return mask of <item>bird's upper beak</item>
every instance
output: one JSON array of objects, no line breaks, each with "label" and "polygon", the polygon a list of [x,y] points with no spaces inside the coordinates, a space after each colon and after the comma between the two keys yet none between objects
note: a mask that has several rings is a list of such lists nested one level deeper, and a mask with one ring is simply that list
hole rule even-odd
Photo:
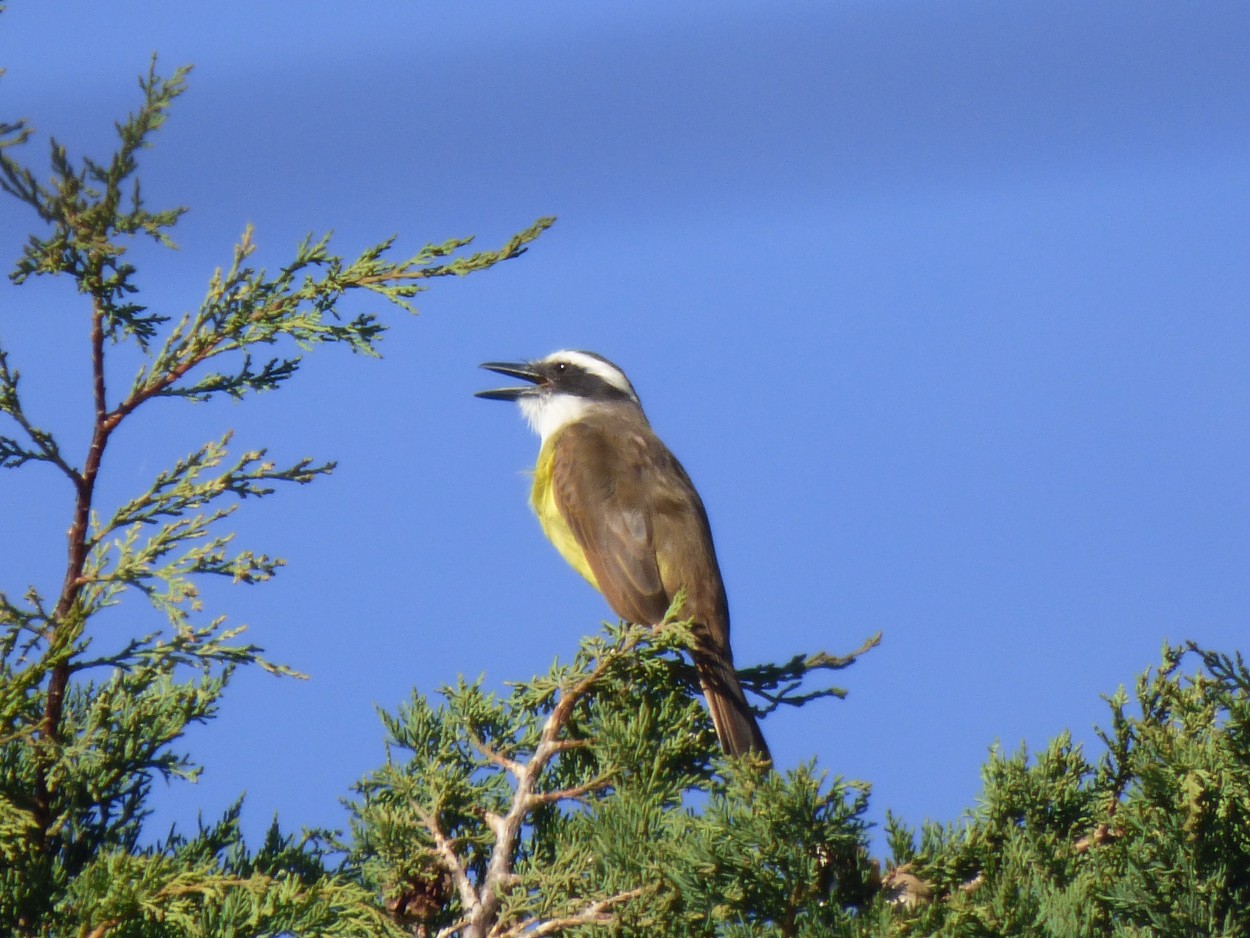
[{"label": "bird's upper beak", "polygon": [[533,384],[528,386],[502,388],[480,391],[474,395],[480,398],[513,401],[526,394],[531,393],[537,390],[531,385],[537,385],[545,380],[543,376],[534,370],[529,363],[511,363],[487,362],[479,367],[497,373],[525,380]]}]

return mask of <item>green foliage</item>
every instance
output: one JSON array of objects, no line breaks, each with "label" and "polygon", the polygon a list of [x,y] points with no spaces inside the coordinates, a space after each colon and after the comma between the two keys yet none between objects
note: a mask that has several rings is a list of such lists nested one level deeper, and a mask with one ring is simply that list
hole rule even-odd
[{"label": "green foliage", "polygon": [[[154,842],[143,828],[153,781],[193,778],[199,769],[178,744],[189,725],[211,720],[237,668],[292,674],[202,607],[200,587],[207,576],[256,585],[277,574],[283,560],[237,547],[226,524],[241,503],[326,476],[335,466],[309,458],[275,462],[262,450],[232,452],[229,432],[195,449],[119,505],[98,505],[96,482],[116,429],[157,398],[199,402],[284,388],[299,371],[303,354],[327,345],[375,356],[385,326],[369,303],[408,309],[429,278],[469,274],[520,254],[552,221],[543,218],[495,251],[464,253],[470,239],[456,238],[395,260],[388,239],[347,260],[331,252],[328,238],[307,238],[275,273],[250,267],[254,234],[248,228],[194,311],[178,317],[144,307],[127,247],[139,236],[165,246],[184,208],[149,209],[142,198],[137,162],[185,86],[186,69],[163,78],[152,63],[110,158],[75,160],[53,140],[47,183],[13,156],[31,134],[24,122],[0,122],[0,188],[32,212],[40,227],[25,245],[10,278],[69,277],[84,300],[83,340],[90,350],[92,416],[86,452],[71,454],[23,396],[18,368],[0,345],[0,469],[50,468],[68,483],[67,565],[59,585],[0,594],[0,933],[25,938],[182,938],[218,936],[584,935],[645,936],[1164,936],[1250,935],[1250,673],[1240,656],[1166,647],[1162,666],[1111,697],[1103,753],[1091,758],[1064,733],[1038,754],[991,752],[979,805],[957,825],[886,823],[891,860],[883,876],[867,854],[866,785],[825,776],[812,764],[785,771],[721,757],[685,654],[694,638],[685,622],[653,630],[619,626],[585,639],[573,659],[498,696],[462,678],[433,701],[418,693],[383,721],[389,739],[386,763],[359,783],[350,805],[352,838],[284,834],[275,822],[260,847],[250,851],[240,836],[237,805],[216,822]],[[844,692],[806,686],[815,672],[848,667],[880,637],[847,656],[805,655],[744,670],[742,682],[773,710]],[[95,624],[102,610],[145,597],[160,627],[107,644]],[[121,392],[106,386],[106,360],[122,344],[143,363]]]},{"label": "green foliage", "polygon": [[516,685],[502,700],[465,681],[441,690],[441,707],[417,694],[394,715],[383,714],[391,742],[387,764],[360,783],[354,809],[352,859],[399,920],[419,934],[464,930],[467,935],[578,932],[609,923],[619,935],[828,935],[849,930],[871,874],[865,843],[865,786],[825,778],[808,766],[781,775],[760,764],[720,757],[713,729],[692,691],[681,652],[694,641],[687,626],[675,623],[658,631],[624,626],[585,639],[571,664],[556,663],[548,674]]},{"label": "green foliage", "polygon": [[[1111,725],[1099,732],[1107,751],[1093,762],[1064,734],[1033,760],[1023,750],[1011,756],[994,751],[985,770],[985,789],[979,806],[959,829],[926,825],[919,842],[896,821],[890,834],[896,860],[928,884],[938,899],[907,911],[901,902],[882,918],[881,935],[1169,936],[1250,934],[1250,673],[1242,659],[1190,648],[1164,648],[1162,667],[1140,677],[1132,703],[1123,688],[1110,698]],[[1181,668],[1187,656],[1197,659],[1198,670],[1187,675]]]},{"label": "green foliage", "polygon": [[[74,159],[53,139],[47,183],[12,154],[31,134],[23,123],[0,123],[0,188],[31,210],[41,227],[26,243],[10,279],[20,286],[33,277],[69,277],[84,298],[83,341],[90,348],[92,417],[89,446],[78,460],[34,417],[7,349],[0,347],[0,470],[48,465],[66,479],[71,503],[65,575],[53,594],[33,584],[19,597],[0,591],[0,933],[21,936],[203,936],[268,934],[385,935],[397,932],[367,890],[330,862],[316,839],[288,840],[275,827],[261,849],[249,855],[239,836],[236,812],[189,839],[175,835],[156,847],[140,842],[152,780],[195,777],[195,762],[175,748],[189,724],[211,719],[235,669],[251,665],[289,675],[220,617],[205,617],[198,584],[210,576],[253,585],[274,576],[283,560],[236,547],[223,524],[244,500],[269,496],[282,485],[306,484],[332,471],[334,464],[305,458],[281,465],[261,450],[231,454],[229,432],[161,471],[148,488],[116,507],[97,505],[96,484],[115,430],[157,397],[199,402],[282,388],[299,370],[302,353],[331,344],[374,356],[384,327],[375,311],[345,312],[352,296],[405,308],[432,277],[465,275],[518,255],[552,220],[543,218],[496,251],[462,254],[470,239],[456,238],[395,260],[387,239],[348,261],[331,252],[328,238],[307,238],[277,273],[251,268],[252,230],[246,229],[227,268],[214,273],[199,307],[178,319],[143,306],[127,247],[138,236],[172,248],[171,230],[186,209],[151,210],[142,197],[137,163],[186,85],[187,68],[162,78],[154,63],[140,80],[141,105],[117,127],[118,147],[108,159]],[[163,626],[102,649],[91,623],[130,594],[143,595],[160,614]],[[130,345],[143,364],[120,394],[106,386],[107,360],[117,345]]]},{"label": "green foliage", "polygon": [[79,923],[80,933],[106,934],[122,938],[175,935],[207,938],[281,934],[337,936],[392,935],[396,932],[361,886],[326,871],[326,850],[314,839],[296,840],[281,834],[275,821],[258,851],[248,852],[241,843],[237,804],[211,828],[202,826],[194,838],[171,837],[167,842],[148,849],[102,849],[73,881],[61,903],[64,916]]}]

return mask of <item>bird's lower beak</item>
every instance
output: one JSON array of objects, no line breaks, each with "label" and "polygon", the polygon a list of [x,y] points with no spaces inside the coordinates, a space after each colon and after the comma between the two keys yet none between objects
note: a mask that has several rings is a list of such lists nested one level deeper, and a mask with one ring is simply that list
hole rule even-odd
[{"label": "bird's lower beak", "polygon": [[483,363],[480,367],[487,370],[512,377],[519,378],[532,383],[526,386],[501,388],[481,391],[476,393],[476,397],[487,399],[514,401],[523,395],[536,391],[535,386],[544,380],[542,376],[536,372],[526,363],[508,363],[490,362]]}]

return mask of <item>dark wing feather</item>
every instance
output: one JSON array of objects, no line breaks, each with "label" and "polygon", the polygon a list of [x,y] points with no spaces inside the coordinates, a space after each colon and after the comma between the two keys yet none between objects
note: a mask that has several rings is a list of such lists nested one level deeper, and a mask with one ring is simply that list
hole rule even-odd
[{"label": "dark wing feather", "polygon": [[696,639],[695,664],[719,740],[727,754],[736,755],[752,752],[769,759],[769,750],[735,673],[729,639],[728,606],[702,501],[681,465],[645,423],[623,430],[618,420],[612,428],[592,416],[564,428],[553,444],[553,490],[557,506],[581,546],[603,595],[620,618],[636,623],[656,625],[662,621],[677,590],[686,589],[687,601],[683,613],[693,621]]},{"label": "dark wing feather", "polygon": [[643,624],[659,624],[671,601],[664,588],[654,548],[652,520],[639,495],[643,447],[631,434],[624,439],[613,436],[595,420],[584,420],[564,428],[554,442],[552,489],[558,508],[583,549],[602,593],[620,618]]}]

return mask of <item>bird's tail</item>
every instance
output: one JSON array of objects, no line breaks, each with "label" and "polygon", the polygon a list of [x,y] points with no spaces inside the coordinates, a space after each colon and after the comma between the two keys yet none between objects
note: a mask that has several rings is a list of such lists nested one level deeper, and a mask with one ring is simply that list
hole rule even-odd
[{"label": "bird's tail", "polygon": [[738,756],[751,753],[771,761],[771,755],[756,718],[747,701],[743,689],[731,662],[718,655],[695,655],[695,665],[719,742],[727,755]]}]

